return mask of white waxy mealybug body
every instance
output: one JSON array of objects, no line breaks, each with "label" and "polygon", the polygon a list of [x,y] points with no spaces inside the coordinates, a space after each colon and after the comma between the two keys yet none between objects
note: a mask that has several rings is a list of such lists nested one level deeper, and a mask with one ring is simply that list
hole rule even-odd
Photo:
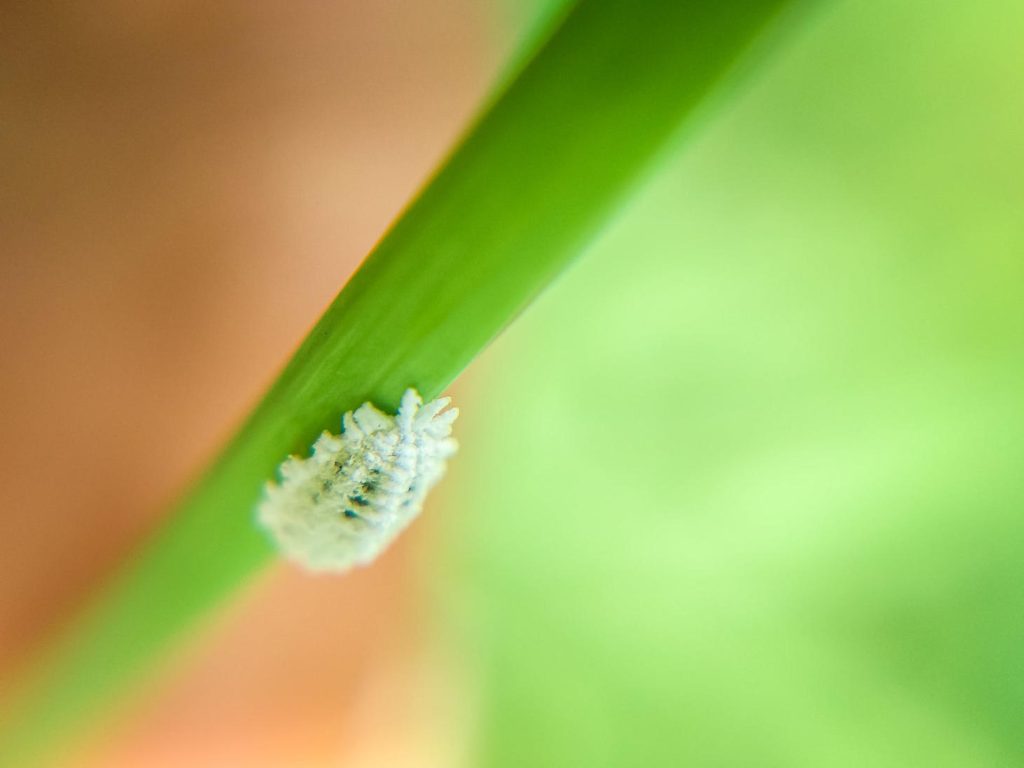
[{"label": "white waxy mealybug body", "polygon": [[279,467],[280,483],[268,483],[257,516],[286,557],[313,571],[341,571],[373,561],[420,512],[427,493],[443,477],[447,461],[457,450],[457,442],[450,436],[457,409],[444,410],[451,400],[445,397],[424,405],[417,391],[408,388],[402,398],[397,414],[392,416],[367,403],[343,415],[341,435],[325,432],[316,440],[309,458],[289,457]]}]

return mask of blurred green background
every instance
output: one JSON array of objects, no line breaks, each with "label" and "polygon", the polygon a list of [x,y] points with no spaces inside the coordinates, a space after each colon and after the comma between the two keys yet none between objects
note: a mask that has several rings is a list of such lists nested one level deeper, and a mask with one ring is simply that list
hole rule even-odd
[{"label": "blurred green background", "polygon": [[1024,7],[1010,0],[963,4],[877,0],[829,3],[739,92],[715,105],[712,121],[667,161],[585,258],[499,341],[471,374],[460,436],[465,448],[454,471],[443,533],[447,556],[428,559],[438,601],[479,682],[474,764],[485,766],[1006,766],[1024,763],[1024,376],[1024,309],[1020,294],[1024,245]]}]

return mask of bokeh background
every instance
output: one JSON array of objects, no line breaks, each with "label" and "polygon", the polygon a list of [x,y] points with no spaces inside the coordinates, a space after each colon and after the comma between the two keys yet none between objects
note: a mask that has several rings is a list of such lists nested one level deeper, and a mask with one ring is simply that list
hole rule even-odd
[{"label": "bokeh background", "polygon": [[[1024,174],[1024,8],[1011,0],[942,5],[920,0],[828,1],[664,160],[583,258],[457,382],[463,450],[421,522],[376,566],[343,579],[311,578],[282,565],[261,576],[106,730],[81,749],[79,766],[1009,766],[1024,763]],[[544,8],[489,0],[296,3],[105,2],[1,5],[0,431],[0,680],[8,677],[109,576],[256,400],[297,341],[451,144]]]}]

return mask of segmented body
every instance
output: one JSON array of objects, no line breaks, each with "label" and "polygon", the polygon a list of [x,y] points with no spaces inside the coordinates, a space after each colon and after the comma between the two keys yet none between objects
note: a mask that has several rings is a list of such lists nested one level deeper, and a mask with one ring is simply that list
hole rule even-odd
[{"label": "segmented body", "polygon": [[368,402],[342,416],[343,432],[338,436],[325,431],[315,442],[309,458],[289,457],[279,467],[280,483],[268,483],[256,517],[289,559],[315,571],[341,571],[373,561],[420,512],[427,493],[445,473],[447,459],[455,453],[458,444],[450,436],[457,409],[444,410],[450,401],[447,397],[424,404],[416,391],[410,388],[403,396],[397,415],[386,414]]}]

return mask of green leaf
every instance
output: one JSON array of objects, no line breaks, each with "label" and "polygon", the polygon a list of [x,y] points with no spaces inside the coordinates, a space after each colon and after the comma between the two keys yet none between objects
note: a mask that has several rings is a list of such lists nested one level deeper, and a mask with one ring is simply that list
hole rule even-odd
[{"label": "green leaf", "polygon": [[218,460],[160,530],[50,654],[0,735],[0,763],[27,761],[68,740],[105,711],[191,627],[274,555],[266,539],[252,524],[252,508],[278,463],[289,453],[305,453],[318,431],[336,427],[341,414],[367,400],[392,409],[407,386],[433,398],[575,257],[662,148],[759,35],[794,0],[649,0],[593,0],[580,3],[499,97],[411,207],[401,217],[314,328],[273,387]]}]

